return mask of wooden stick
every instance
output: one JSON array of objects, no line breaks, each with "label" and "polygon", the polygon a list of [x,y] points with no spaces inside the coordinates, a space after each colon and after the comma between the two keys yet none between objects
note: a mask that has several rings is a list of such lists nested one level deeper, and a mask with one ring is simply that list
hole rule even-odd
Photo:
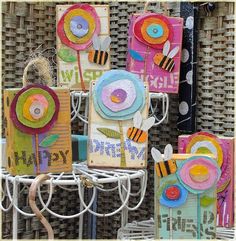
[{"label": "wooden stick", "polygon": [[39,147],[38,134],[35,134],[35,143],[36,157],[36,173],[37,175],[40,174],[40,169],[39,154]]},{"label": "wooden stick", "polygon": [[120,137],[120,145],[121,161],[121,167],[126,167],[126,160],[125,156],[124,143],[124,138],[123,134],[122,121],[118,121],[119,125]]},{"label": "wooden stick", "polygon": [[85,91],[86,91],[84,82],[82,72],[80,61],[80,53],[81,52],[77,51],[77,56],[78,66],[80,78],[82,90]]},{"label": "wooden stick", "polygon": [[46,229],[48,233],[48,238],[49,240],[53,240],[54,238],[54,234],[53,230],[51,226],[44,216],[42,214],[36,205],[35,199],[36,197],[36,192],[40,184],[45,181],[51,178],[48,175],[44,174],[40,174],[40,175],[36,177],[34,181],[32,183],[29,190],[29,203],[32,210],[35,214],[36,216],[40,221]]}]

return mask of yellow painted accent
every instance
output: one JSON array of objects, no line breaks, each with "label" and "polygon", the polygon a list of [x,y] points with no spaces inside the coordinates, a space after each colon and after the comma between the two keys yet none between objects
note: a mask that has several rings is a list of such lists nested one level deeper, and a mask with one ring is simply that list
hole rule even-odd
[{"label": "yellow painted accent", "polygon": [[120,99],[115,96],[111,96],[110,98],[112,102],[116,103],[120,103]]},{"label": "yellow painted accent", "polygon": [[[74,43],[79,44],[83,44],[89,41],[91,38],[95,30],[96,26],[95,20],[94,19],[92,15],[91,15],[86,11],[82,9],[75,9],[70,11],[67,13],[64,19],[64,30],[66,35],[68,39]],[[88,28],[89,30],[87,34],[81,38],[78,37],[73,34],[70,29],[70,23],[72,18],[76,16],[80,16],[87,20],[88,24]]]},{"label": "yellow painted accent", "polygon": [[189,171],[190,176],[194,181],[201,182],[206,181],[209,177],[209,172],[207,167],[203,165],[194,165]]},{"label": "yellow painted accent", "polygon": [[131,134],[130,139],[134,140],[132,139],[134,138],[136,131],[139,129],[135,128],[134,128],[132,135]]},{"label": "yellow painted accent", "polygon": [[155,167],[156,171],[158,177],[161,177],[161,174],[157,163],[156,165],[155,163]]},{"label": "yellow painted accent", "polygon": [[170,170],[172,174],[176,172],[177,171],[176,164],[174,160],[169,160],[168,163]]},{"label": "yellow painted accent", "polygon": [[164,162],[164,161],[160,162],[159,163],[161,170],[161,171],[163,175],[163,177],[168,175]]},{"label": "yellow painted accent", "polygon": [[163,59],[164,55],[161,53],[157,53],[153,58],[154,63],[159,66],[162,59]]},{"label": "yellow painted accent", "polygon": [[[215,139],[208,136],[198,135],[200,136],[197,136],[193,137],[189,143],[188,144],[186,148],[186,153],[191,153],[191,149],[193,145],[194,146],[197,142],[205,141],[208,141],[214,145],[217,151],[217,162],[219,167],[221,167],[223,162],[223,151],[219,143]],[[200,153],[198,150],[198,154],[201,154],[203,153]]]}]

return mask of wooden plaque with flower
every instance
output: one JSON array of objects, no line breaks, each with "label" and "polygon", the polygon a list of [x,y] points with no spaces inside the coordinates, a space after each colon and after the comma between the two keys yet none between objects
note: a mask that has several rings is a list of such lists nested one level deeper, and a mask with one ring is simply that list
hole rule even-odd
[{"label": "wooden plaque with flower", "polygon": [[131,72],[137,74],[144,81],[148,81],[150,92],[178,93],[182,44],[183,18],[171,17],[155,13],[147,12],[142,14],[133,14],[130,18],[128,34],[128,48],[126,69]]},{"label": "wooden plaque with flower", "polygon": [[33,175],[43,173],[53,173],[68,172],[72,170],[71,132],[70,119],[70,94],[68,89],[64,88],[54,88],[39,84],[31,84],[22,88],[8,89],[4,91],[4,106],[6,127],[7,153],[7,170],[12,175]]},{"label": "wooden plaque with flower", "polygon": [[[216,185],[221,173],[216,161],[212,156],[192,154],[193,155],[179,154],[166,157],[162,157],[154,147],[151,152],[155,162],[155,226],[155,239],[215,239],[216,235],[216,206],[217,200],[216,189]],[[169,153],[165,149],[165,153]]]},{"label": "wooden plaque with flower", "polygon": [[148,87],[139,79],[135,75],[124,70],[112,70],[107,72],[97,81],[92,83],[90,91],[91,96],[90,101],[89,122],[88,161],[88,166],[93,167],[105,167],[128,168],[145,168],[147,164],[147,150],[148,136],[147,131],[154,123],[153,117],[148,118]]},{"label": "wooden plaque with flower", "polygon": [[91,81],[97,80],[105,71],[110,70],[110,32],[109,9],[109,5],[90,5],[86,3],[78,3],[71,5],[57,5],[56,9],[57,31],[57,60],[58,70],[57,74],[58,78],[58,82],[60,86],[65,86],[75,90],[88,90]]},{"label": "wooden plaque with flower", "polygon": [[217,184],[217,226],[227,227],[228,228],[234,226],[234,183],[233,179],[234,175],[234,137],[217,136],[207,132],[198,132],[191,135],[183,135],[179,136],[178,141],[178,147],[179,153],[210,153],[215,154],[218,165],[222,172],[221,176]]}]

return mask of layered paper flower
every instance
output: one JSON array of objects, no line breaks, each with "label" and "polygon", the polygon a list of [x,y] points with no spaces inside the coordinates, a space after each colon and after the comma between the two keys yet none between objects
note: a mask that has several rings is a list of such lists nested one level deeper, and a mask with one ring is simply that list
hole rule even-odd
[{"label": "layered paper flower", "polygon": [[221,173],[221,171],[216,162],[212,159],[208,157],[204,156],[199,156],[197,157],[192,157],[185,160],[179,168],[177,172],[177,176],[181,184],[190,192],[195,194],[202,193],[209,189],[216,184],[220,177]]},{"label": "layered paper flower", "polygon": [[221,175],[220,179],[217,183],[217,192],[222,192],[228,185],[231,179],[230,171],[230,165],[228,165],[228,160],[226,151],[227,149],[224,142],[223,142],[216,136],[212,134],[205,132],[199,132],[192,135],[188,138],[188,142],[183,151],[187,153],[211,154],[213,154],[216,158],[216,160],[218,164],[221,169]]},{"label": "layered paper flower", "polygon": [[78,3],[80,4],[75,4],[66,10],[61,18],[58,23],[57,30],[58,35],[60,38],[62,43],[75,50],[83,50],[88,48],[92,43],[92,38],[94,34],[99,35],[100,31],[100,21],[95,9],[88,4],[84,4]]},{"label": "layered paper flower", "polygon": [[154,13],[147,13],[138,17],[135,22],[133,28],[133,32],[135,37],[141,42],[146,45],[156,49],[160,49],[164,46],[163,45],[167,40],[171,41],[173,38],[173,29],[167,18],[165,16]]},{"label": "layered paper flower", "polygon": [[117,120],[124,120],[131,119],[136,112],[144,107],[145,103],[145,87],[142,81],[135,75],[124,70],[111,70],[103,74],[97,82],[94,88],[94,93],[93,98],[95,109],[99,115],[106,119]]},{"label": "layered paper flower", "polygon": [[182,205],[186,202],[188,196],[188,192],[182,185],[178,184],[174,184],[172,185],[167,185],[162,192],[162,193],[159,200],[160,204],[170,208],[173,208],[178,207]]},{"label": "layered paper flower", "polygon": [[16,127],[25,133],[32,134],[36,134],[43,133],[49,130],[57,119],[60,105],[59,100],[55,92],[51,88],[37,84],[33,84],[21,89],[16,95],[13,100],[10,107],[10,117]]}]

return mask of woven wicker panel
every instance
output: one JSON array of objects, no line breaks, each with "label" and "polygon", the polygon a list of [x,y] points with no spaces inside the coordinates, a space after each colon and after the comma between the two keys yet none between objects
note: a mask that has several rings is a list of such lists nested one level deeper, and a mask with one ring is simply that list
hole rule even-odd
[{"label": "woven wicker panel", "polygon": [[[80,205],[78,197],[78,190],[73,191],[69,192],[62,189],[58,187],[55,187],[53,193],[52,199],[49,206],[49,209],[56,213],[63,215],[72,215],[79,212]],[[50,214],[46,211],[43,212],[44,217],[48,220],[54,231],[55,239],[78,239],[79,235],[79,218],[65,219],[61,219],[54,216]],[[48,238],[46,230],[36,217],[30,217],[18,214],[18,239],[46,239]],[[25,187],[21,184],[19,188],[18,207],[23,211],[27,213],[32,213],[31,209],[29,205],[28,196],[28,191],[29,186],[25,186]],[[12,239],[12,211],[8,212],[3,212],[2,234],[2,238],[7,239]],[[40,189],[42,190],[41,194],[44,201],[46,203],[48,199],[48,190],[46,186],[44,186]],[[84,218],[83,237],[88,239],[87,232],[87,221],[88,215],[85,213]],[[36,204],[41,210],[42,207],[38,198],[36,200]],[[8,201],[10,200],[6,199],[3,204],[5,208],[9,205]],[[87,192],[85,192],[85,202],[87,202]],[[67,188],[75,188],[75,186],[67,186]],[[10,185],[10,190],[12,190],[12,185]]]},{"label": "woven wicker panel", "polygon": [[235,17],[234,10],[234,3],[217,2],[216,9],[210,14],[212,15],[206,17],[206,13],[203,11],[200,12],[199,24],[198,67],[198,94],[197,99],[198,103],[197,108],[197,118],[198,130],[204,130],[227,136],[234,136],[234,81],[235,83],[234,74],[234,21]]},{"label": "woven wicker panel", "polygon": [[[233,136],[234,106],[234,23],[234,3],[217,3],[217,9],[209,16],[200,10],[199,27],[198,72],[198,94],[197,117],[198,130],[208,130],[216,134],[223,134],[227,136]],[[56,41],[55,24],[55,3],[25,3],[3,3],[3,10],[3,84],[3,88],[20,87],[24,67],[35,49],[39,52],[44,50],[43,55],[50,58],[55,81],[56,83],[56,67],[54,50]],[[159,126],[151,129],[149,137],[149,161],[148,170],[149,175],[148,184],[145,200],[138,210],[129,213],[129,221],[147,219],[153,216],[154,204],[153,199],[154,195],[153,186],[153,162],[150,154],[150,150],[153,145],[163,151],[166,144],[171,143],[177,152],[177,136],[182,133],[177,131],[176,125],[178,116],[178,95],[171,95],[168,123],[163,123]],[[110,24],[112,41],[111,52],[111,68],[125,68],[126,62],[128,21],[130,14],[143,11],[144,2],[110,2]],[[55,218],[51,215],[46,214],[53,227],[57,238],[78,238],[78,219],[64,220]],[[38,220],[26,218],[20,215],[19,228],[18,233],[20,238],[44,238],[46,234]],[[120,225],[120,214],[107,218],[97,218],[97,238],[116,238],[116,232]],[[54,193],[52,206],[61,213],[68,214],[79,207],[78,195],[70,192],[69,208],[65,206],[64,197],[68,200],[68,192],[60,189]],[[117,194],[108,195],[98,192],[98,213],[107,213],[121,205]],[[3,214],[3,238],[11,238],[11,212]],[[77,119],[72,124],[72,133],[83,133],[83,123]],[[171,16],[179,16],[179,3],[170,3],[168,7]],[[150,3],[148,9],[158,13],[164,12],[160,2]],[[84,238],[87,237],[86,215],[85,214],[84,227]],[[137,198],[131,198],[129,205],[134,206],[137,202]],[[133,192],[138,192],[139,183],[133,185]],[[31,77],[33,82],[36,73],[32,70]],[[31,222],[34,223],[34,231],[31,227]],[[105,187],[110,188],[111,184]],[[62,2],[67,4],[71,2]],[[84,110],[84,104],[81,109]],[[26,190],[25,199],[27,195]]]}]

